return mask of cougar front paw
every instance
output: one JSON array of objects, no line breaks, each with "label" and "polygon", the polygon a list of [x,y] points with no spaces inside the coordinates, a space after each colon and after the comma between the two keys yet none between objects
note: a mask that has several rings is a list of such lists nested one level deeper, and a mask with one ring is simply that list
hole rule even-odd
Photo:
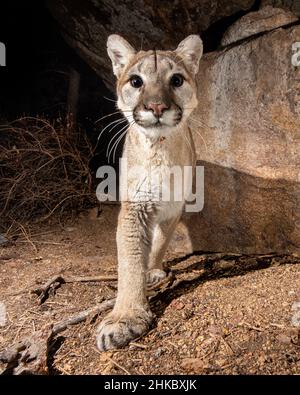
[{"label": "cougar front paw", "polygon": [[147,285],[149,285],[151,286],[163,280],[167,275],[165,271],[160,269],[151,269],[153,270],[149,270],[146,274],[146,279]]},{"label": "cougar front paw", "polygon": [[143,310],[139,310],[136,314],[132,313],[127,315],[120,315],[112,312],[104,318],[97,329],[97,346],[100,351],[104,351],[115,348],[119,348],[126,345],[134,339],[139,337],[149,331],[153,318],[150,311]]}]

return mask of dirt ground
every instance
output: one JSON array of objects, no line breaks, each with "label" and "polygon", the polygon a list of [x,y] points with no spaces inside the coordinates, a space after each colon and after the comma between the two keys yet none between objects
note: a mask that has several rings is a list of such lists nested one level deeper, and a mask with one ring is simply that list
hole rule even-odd
[{"label": "dirt ground", "polygon": [[[95,330],[103,315],[89,317],[86,321],[69,327],[52,340],[47,363],[50,374],[287,374],[300,374],[300,259],[295,256],[242,256],[231,254],[204,254],[198,253],[181,258],[168,252],[165,259],[176,280],[152,298],[151,303],[156,319],[152,330],[145,336],[121,350],[99,353],[95,345]],[[84,277],[116,274],[116,251],[115,236],[118,207],[106,205],[100,215],[96,218],[94,211],[80,217],[76,222],[40,227],[31,232],[29,239],[18,239],[13,246],[0,247],[0,316],[0,351],[42,328],[48,323],[59,321],[114,296],[116,292],[116,281],[93,281],[62,284],[40,305],[37,296],[29,291],[46,282],[55,275]],[[5,365],[0,363],[0,373],[5,371]]]}]

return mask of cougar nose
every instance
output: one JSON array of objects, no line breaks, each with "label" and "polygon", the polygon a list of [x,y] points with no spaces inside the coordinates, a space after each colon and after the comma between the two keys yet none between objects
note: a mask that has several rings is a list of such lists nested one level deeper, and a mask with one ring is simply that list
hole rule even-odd
[{"label": "cougar nose", "polygon": [[154,115],[158,117],[162,115],[163,111],[167,109],[168,107],[163,103],[155,103],[151,102],[146,105],[146,107],[147,109],[153,111]]}]

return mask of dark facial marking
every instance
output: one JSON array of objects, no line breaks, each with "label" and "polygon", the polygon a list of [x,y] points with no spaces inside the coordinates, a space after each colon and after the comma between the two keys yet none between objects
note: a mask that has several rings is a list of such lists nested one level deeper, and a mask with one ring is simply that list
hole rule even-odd
[{"label": "dark facial marking", "polygon": [[173,69],[173,64],[169,61],[167,61],[168,65],[171,70]]},{"label": "dark facial marking", "polygon": [[142,68],[142,67],[145,59],[144,59],[138,64],[137,68],[140,73]]},{"label": "dark facial marking", "polygon": [[155,48],[154,51],[154,71],[157,72],[157,53]]}]

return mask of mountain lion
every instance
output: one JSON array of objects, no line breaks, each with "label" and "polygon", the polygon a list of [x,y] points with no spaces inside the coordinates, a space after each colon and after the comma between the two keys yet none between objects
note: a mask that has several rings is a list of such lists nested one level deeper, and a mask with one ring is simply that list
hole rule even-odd
[{"label": "mountain lion", "polygon": [[[193,141],[186,121],[197,104],[197,92],[195,80],[203,50],[202,40],[196,35],[191,35],[181,42],[175,51],[135,51],[133,47],[119,35],[110,35],[107,44],[108,54],[112,62],[113,71],[117,78],[117,105],[129,122],[122,160],[126,159],[129,172],[121,175],[121,181],[124,185],[121,190],[121,209],[118,220],[117,237],[118,261],[118,293],[113,311],[104,318],[97,330],[97,347],[102,351],[123,346],[148,331],[151,325],[153,318],[146,296],[146,283],[160,281],[165,275],[162,264],[163,257],[174,230],[181,216],[187,191],[179,202],[171,193],[169,201],[157,199],[160,180],[164,180],[170,168],[178,166],[182,168],[195,166],[195,154]],[[174,177],[172,185],[177,182]]]}]

